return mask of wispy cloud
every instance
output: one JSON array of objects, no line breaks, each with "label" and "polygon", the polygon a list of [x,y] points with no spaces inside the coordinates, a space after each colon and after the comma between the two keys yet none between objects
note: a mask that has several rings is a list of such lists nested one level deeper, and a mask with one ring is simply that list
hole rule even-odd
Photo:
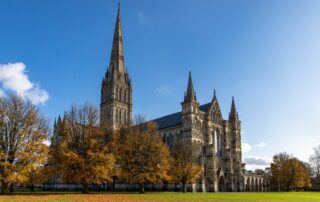
[{"label": "wispy cloud", "polygon": [[172,94],[172,88],[168,85],[165,85],[161,86],[157,88],[157,92],[163,96],[167,96],[171,94]]},{"label": "wispy cloud", "polygon": [[11,63],[7,64],[0,64],[0,83],[2,83],[2,90],[0,87],[0,95],[4,96],[5,95],[5,91],[11,91],[15,93],[22,98],[30,100],[33,104],[42,104],[46,102],[49,98],[49,94],[45,90],[41,89],[39,85],[34,83],[33,82],[29,80],[27,73],[25,70],[26,68],[25,64],[21,63]]},{"label": "wispy cloud", "polygon": [[267,144],[265,142],[261,142],[253,146],[256,148],[262,148],[266,147]]},{"label": "wispy cloud", "polygon": [[246,143],[243,143],[241,144],[242,150],[244,153],[247,153],[252,150],[250,149],[252,148],[250,144]]}]

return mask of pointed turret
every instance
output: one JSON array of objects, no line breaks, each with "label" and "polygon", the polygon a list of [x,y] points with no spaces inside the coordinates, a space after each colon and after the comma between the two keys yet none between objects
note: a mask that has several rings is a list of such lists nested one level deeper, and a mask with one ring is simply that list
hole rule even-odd
[{"label": "pointed turret", "polygon": [[125,73],[124,72],[124,56],[123,51],[122,32],[121,26],[120,11],[120,2],[118,2],[118,10],[115,28],[114,33],[112,49],[110,60],[110,66],[109,66],[112,71],[113,72],[117,72],[121,74]]},{"label": "pointed turret", "polygon": [[231,110],[229,114],[229,121],[239,121],[238,113],[236,109],[234,98],[235,97],[232,97],[232,101]]},{"label": "pointed turret", "polygon": [[214,90],[214,95],[212,101],[212,102],[217,101],[216,92],[216,90]]},{"label": "pointed turret", "polygon": [[196,101],[196,96],[194,91],[192,79],[191,72],[189,72],[189,77],[187,91],[185,95],[184,101]]}]

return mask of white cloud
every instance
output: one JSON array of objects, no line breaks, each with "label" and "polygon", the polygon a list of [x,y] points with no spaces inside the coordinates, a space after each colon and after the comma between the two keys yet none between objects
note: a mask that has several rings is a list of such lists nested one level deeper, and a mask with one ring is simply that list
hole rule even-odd
[{"label": "white cloud", "polygon": [[250,150],[251,152],[251,146],[247,143],[243,143],[241,144],[242,148],[242,151],[245,153],[249,152]]},{"label": "white cloud", "polygon": [[0,64],[0,83],[2,83],[2,85],[3,89],[0,89],[0,97],[1,95],[1,91],[3,96],[4,94],[4,90],[12,91],[22,98],[30,100],[33,104],[42,104],[46,102],[49,98],[49,94],[44,90],[39,87],[40,86],[30,81],[27,74],[26,73],[25,68],[26,68],[25,64],[21,63],[10,63],[8,64]]},{"label": "white cloud", "polygon": [[161,86],[157,88],[157,92],[164,96],[167,96],[171,94],[172,92],[172,88],[168,85],[165,85]]},{"label": "white cloud", "polygon": [[252,171],[256,169],[265,169],[265,168],[270,166],[271,160],[270,158],[257,156],[249,156],[244,158],[244,162],[246,165],[246,169],[248,170],[252,170]]},{"label": "white cloud", "polygon": [[262,148],[266,147],[267,144],[265,142],[261,142],[253,146],[256,148]]}]

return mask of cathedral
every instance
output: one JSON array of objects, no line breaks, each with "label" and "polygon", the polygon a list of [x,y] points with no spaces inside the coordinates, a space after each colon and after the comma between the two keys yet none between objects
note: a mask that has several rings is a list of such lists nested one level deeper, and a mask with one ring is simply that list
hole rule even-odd
[{"label": "cathedral", "polygon": [[[197,100],[190,71],[189,75],[187,89],[183,100],[181,104],[181,111],[153,120],[157,125],[162,138],[170,146],[176,141],[183,141],[191,147],[191,155],[195,157],[195,161],[203,166],[204,173],[202,178],[188,188],[193,190],[212,191],[243,191],[244,187],[244,182],[242,170],[241,135],[241,124],[233,97],[229,117],[226,121],[222,116],[217,98],[215,92],[211,102],[201,105]],[[101,125],[115,129],[123,125],[130,124],[132,117],[132,83],[128,71],[125,66],[124,59],[121,22],[120,15],[120,7],[119,5],[117,16],[109,66],[102,81],[101,94],[100,115]]]},{"label": "cathedral", "polygon": [[[232,97],[231,107],[228,119],[223,118],[215,91],[211,102],[202,105],[198,102],[192,80],[191,72],[189,72],[187,86],[184,98],[181,103],[181,111],[164,116],[151,121],[155,122],[163,141],[170,147],[177,141],[181,141],[188,146],[192,158],[194,162],[202,166],[203,170],[203,175],[193,184],[187,184],[188,191],[216,192],[223,191],[267,191],[267,180],[262,176],[243,172],[242,154],[241,145],[241,122],[239,118],[234,99]],[[115,130],[121,126],[130,125],[132,120],[132,82],[128,71],[125,66],[120,13],[120,5],[119,3],[109,65],[105,74],[102,80],[101,89],[100,112],[100,126],[113,129]],[[179,185],[169,184],[163,185],[146,185],[146,190],[164,190],[171,191],[176,190]],[[136,189],[135,185],[127,184],[118,184],[116,182],[113,190],[132,190]],[[46,190],[55,187],[63,189],[71,186],[54,181],[45,185]],[[80,185],[73,185],[76,187]]]}]

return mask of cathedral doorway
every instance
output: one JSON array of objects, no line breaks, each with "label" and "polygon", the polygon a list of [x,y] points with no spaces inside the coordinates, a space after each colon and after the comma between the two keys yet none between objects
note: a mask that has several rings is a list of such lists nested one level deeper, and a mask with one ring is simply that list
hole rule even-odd
[{"label": "cathedral doorway", "polygon": [[219,179],[219,189],[218,187],[219,191],[220,192],[225,192],[225,181],[223,177],[221,176]]}]

